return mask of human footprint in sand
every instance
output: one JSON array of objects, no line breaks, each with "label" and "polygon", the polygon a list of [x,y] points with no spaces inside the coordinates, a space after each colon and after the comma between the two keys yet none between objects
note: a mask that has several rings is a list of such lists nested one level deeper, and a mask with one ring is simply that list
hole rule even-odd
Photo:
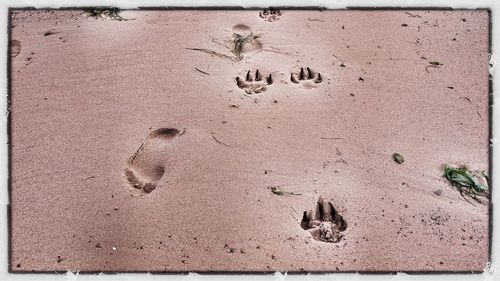
[{"label": "human footprint in sand", "polygon": [[144,193],[151,193],[157,186],[159,181],[165,173],[165,163],[164,156],[166,149],[173,141],[185,132],[174,128],[161,128],[151,132],[135,153],[128,159],[124,168],[124,177],[131,187]]}]

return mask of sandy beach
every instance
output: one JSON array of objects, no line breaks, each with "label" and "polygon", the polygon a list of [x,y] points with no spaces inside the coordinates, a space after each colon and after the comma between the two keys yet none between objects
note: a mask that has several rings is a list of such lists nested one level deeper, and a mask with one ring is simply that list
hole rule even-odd
[{"label": "sandy beach", "polygon": [[[128,10],[120,14],[126,21],[93,16],[81,11],[11,11],[11,185],[11,271],[146,271],[165,272],[192,271],[482,271],[489,260],[489,200],[466,200],[443,176],[445,164],[489,171],[488,52],[489,13],[485,10],[445,11],[361,11],[351,10],[313,11],[149,10]],[[327,238],[320,228],[331,223],[333,231]],[[393,160],[394,152],[405,157],[401,165]],[[309,210],[313,220],[304,223],[303,214]],[[316,203],[324,199],[323,206],[315,210]]]}]

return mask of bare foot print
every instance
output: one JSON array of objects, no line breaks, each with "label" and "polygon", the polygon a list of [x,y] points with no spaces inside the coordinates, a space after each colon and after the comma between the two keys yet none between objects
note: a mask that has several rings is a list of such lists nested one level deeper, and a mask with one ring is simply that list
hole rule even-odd
[{"label": "bare foot print", "polygon": [[251,75],[251,71],[248,71],[244,79],[239,77],[236,77],[237,86],[242,89],[244,89],[247,94],[254,94],[261,93],[267,90],[267,86],[272,84],[273,80],[271,74],[264,78],[260,72],[256,69],[255,76]]},{"label": "bare foot print", "polygon": [[259,13],[259,17],[263,19],[268,22],[273,22],[279,20],[281,16],[281,14],[280,10],[277,10],[272,8],[270,9],[265,9]]},{"label": "bare foot print", "polygon": [[347,224],[342,217],[335,209],[331,201],[327,202],[322,196],[320,196],[314,210],[304,211],[301,226],[305,230],[309,230],[313,238],[320,241],[333,243],[337,243],[341,240],[342,236],[341,232],[345,231],[347,227]]},{"label": "bare foot print", "polygon": [[11,53],[10,56],[12,57],[16,57],[20,54],[21,50],[21,45],[20,41],[16,40],[10,40]]},{"label": "bare foot print", "polygon": [[318,84],[322,83],[322,77],[320,73],[318,71],[317,73],[312,70],[308,67],[307,66],[305,70],[302,66],[299,73],[291,73],[291,77],[290,78],[291,82],[300,85],[298,86],[305,89],[309,89],[317,87]]},{"label": "bare foot print", "polygon": [[165,159],[159,157],[172,141],[184,132],[174,128],[161,128],[151,132],[135,153],[128,159],[124,168],[124,177],[130,186],[145,193],[150,193],[156,188],[159,180],[161,179],[165,172]]}]

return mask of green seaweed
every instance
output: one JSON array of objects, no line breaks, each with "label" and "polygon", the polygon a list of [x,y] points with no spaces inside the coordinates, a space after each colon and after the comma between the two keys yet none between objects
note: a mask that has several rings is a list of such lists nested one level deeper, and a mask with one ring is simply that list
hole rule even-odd
[{"label": "green seaweed", "polygon": [[[489,193],[488,186],[488,177],[484,172],[480,173],[474,173],[468,170],[467,167],[463,166],[457,168],[447,165],[446,164],[443,176],[451,183],[451,185],[457,188],[463,198],[467,201],[472,204],[471,202],[467,200],[466,195],[480,203],[484,203],[477,197],[481,196],[484,197],[488,197]],[[486,180],[486,184],[482,184],[480,181],[481,177]]]}]

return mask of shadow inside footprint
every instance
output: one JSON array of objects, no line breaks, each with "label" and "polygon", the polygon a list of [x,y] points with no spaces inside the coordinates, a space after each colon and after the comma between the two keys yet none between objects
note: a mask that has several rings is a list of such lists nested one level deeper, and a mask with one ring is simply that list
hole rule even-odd
[{"label": "shadow inside footprint", "polygon": [[337,243],[341,240],[342,236],[341,232],[345,231],[347,227],[347,223],[337,211],[334,207],[332,201],[327,202],[321,195],[316,204],[315,209],[307,211],[304,211],[301,226],[305,230],[309,230],[313,238],[320,241],[333,243]]},{"label": "shadow inside footprint", "polygon": [[305,71],[303,67],[302,66],[299,73],[291,73],[290,79],[292,83],[298,84],[301,88],[308,89],[315,88],[318,84],[322,83],[323,79],[321,73],[317,72],[315,72],[307,66]]},{"label": "shadow inside footprint", "polygon": [[244,90],[248,94],[254,94],[261,93],[267,90],[267,86],[271,85],[273,83],[273,79],[271,74],[264,78],[260,72],[257,69],[254,76],[253,74],[252,76],[251,71],[248,71],[244,79],[240,78],[241,77],[236,77],[236,83],[239,88]]},{"label": "shadow inside footprint", "polygon": [[124,177],[130,186],[145,193],[151,193],[157,186],[159,181],[163,176],[165,172],[165,160],[161,157],[166,148],[165,145],[169,144],[175,137],[182,135],[183,132],[174,128],[160,128],[149,133],[146,139],[132,156],[129,157],[124,168]]}]

